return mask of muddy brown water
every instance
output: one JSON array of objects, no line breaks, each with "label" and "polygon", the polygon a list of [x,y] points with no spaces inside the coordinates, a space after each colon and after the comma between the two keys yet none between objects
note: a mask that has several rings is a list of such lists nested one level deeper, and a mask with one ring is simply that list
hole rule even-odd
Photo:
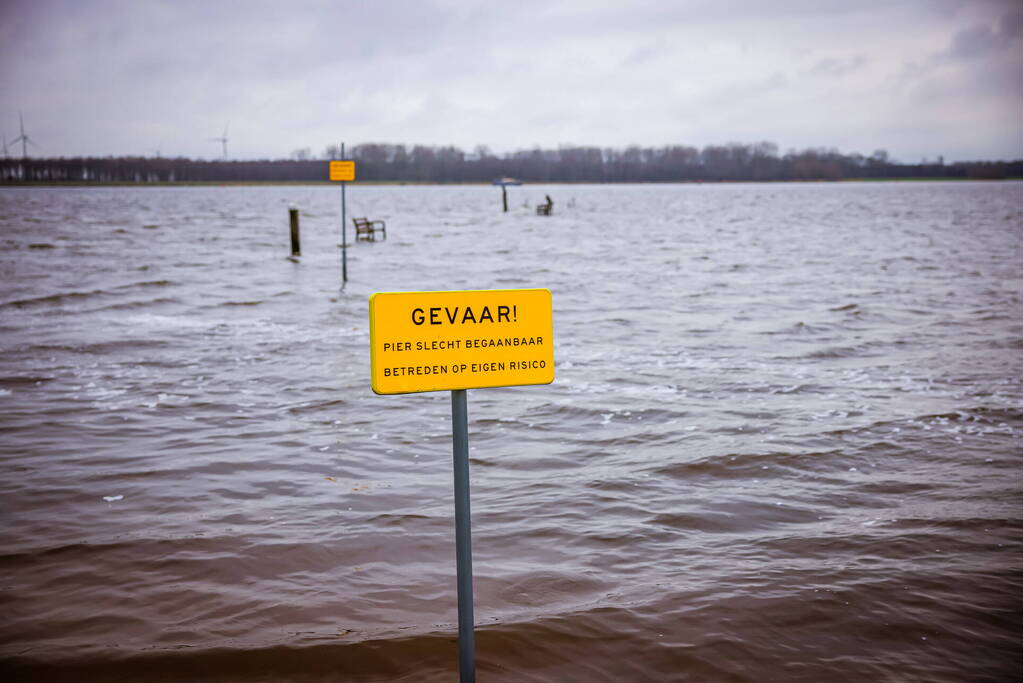
[{"label": "muddy brown water", "polygon": [[[489,187],[349,187],[348,215],[387,220],[388,240],[349,249],[350,283],[340,292],[340,192],[334,187],[0,189],[0,671],[7,680],[452,681],[457,665],[449,395],[375,396],[369,385],[367,298],[374,291],[548,287],[554,299],[556,379],[552,385],[469,391],[478,668],[480,681],[1001,681],[1020,671],[1023,580],[1023,183],[957,183],[538,186],[509,187],[510,211],[502,214],[500,189]],[[301,208],[303,257],[289,262],[288,205]],[[532,207],[551,195],[554,215],[538,217]]]}]

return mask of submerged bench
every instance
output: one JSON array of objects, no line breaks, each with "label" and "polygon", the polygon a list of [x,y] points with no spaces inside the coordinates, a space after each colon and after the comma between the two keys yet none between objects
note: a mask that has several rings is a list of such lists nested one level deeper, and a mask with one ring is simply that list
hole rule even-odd
[{"label": "submerged bench", "polygon": [[550,195],[545,196],[546,200],[547,200],[545,204],[541,204],[536,206],[536,211],[537,215],[550,216],[553,206],[553,202],[549,196]]},{"label": "submerged bench", "polygon": [[375,241],[375,236],[377,231],[381,232],[385,240],[386,238],[386,227],[385,222],[381,220],[371,221],[366,218],[357,218],[353,217],[352,219],[356,232],[356,241],[360,240]]}]

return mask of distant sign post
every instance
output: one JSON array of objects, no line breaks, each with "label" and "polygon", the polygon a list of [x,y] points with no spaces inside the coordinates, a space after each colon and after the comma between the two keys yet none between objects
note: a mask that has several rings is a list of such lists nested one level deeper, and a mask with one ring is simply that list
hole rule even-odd
[{"label": "distant sign post", "polygon": [[554,379],[552,296],[548,289],[526,289],[387,293],[374,293],[369,300],[372,390],[380,395],[451,390],[452,413],[460,683],[475,682],[475,663],[468,449],[467,389],[519,385],[550,384]]},{"label": "distant sign post", "polygon": [[[355,181],[355,162],[350,160],[337,160],[329,162],[329,177],[331,181],[341,182],[342,198],[342,241],[341,245],[342,255],[342,287],[347,281],[347,251],[346,228],[346,208],[345,193],[346,181]],[[341,143],[341,156],[344,157],[344,143]]]}]

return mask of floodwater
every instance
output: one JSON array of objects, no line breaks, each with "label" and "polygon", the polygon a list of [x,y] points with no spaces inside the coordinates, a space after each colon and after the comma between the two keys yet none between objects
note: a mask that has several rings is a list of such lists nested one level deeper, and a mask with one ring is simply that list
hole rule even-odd
[{"label": "floodwater", "polygon": [[[453,681],[457,670],[455,563],[449,394],[378,396],[370,391],[367,298],[376,291],[547,287],[553,292],[556,378],[552,385],[474,390],[468,392],[478,673],[480,681],[1003,681],[1019,674],[1023,647],[1023,183],[946,183],[545,186],[510,188],[507,214],[496,187],[347,187],[348,215],[387,220],[388,240],[350,245],[347,288],[340,290],[340,190],[336,187],[0,189],[0,672],[6,680]],[[303,257],[289,261],[287,208],[302,210]],[[555,215],[539,218],[531,207],[552,196]]]}]

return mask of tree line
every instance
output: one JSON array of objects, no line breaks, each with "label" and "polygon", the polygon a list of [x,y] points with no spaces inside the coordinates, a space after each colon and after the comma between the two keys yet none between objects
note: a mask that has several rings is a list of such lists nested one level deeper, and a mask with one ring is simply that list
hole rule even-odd
[{"label": "tree line", "polygon": [[[467,152],[457,147],[370,143],[350,147],[347,158],[357,161],[357,179],[367,181],[442,183],[489,182],[505,176],[532,183],[559,182],[615,183],[620,182],[685,182],[786,181],[917,178],[999,178],[1023,176],[1023,160],[958,162],[947,163],[941,158],[909,165],[893,160],[881,149],[868,156],[842,153],[835,149],[813,148],[781,154],[774,143],[762,142],[710,145],[700,148],[688,146],[605,148],[589,146],[562,146],[552,150],[539,148],[496,154],[483,145]],[[317,159],[308,148],[295,151],[289,159],[263,160],[203,160],[155,157],[91,157],[0,160],[0,182],[10,184],[28,182],[144,183],[189,182],[312,182],[327,180],[326,160],[340,158],[339,149],[332,145]]]}]

